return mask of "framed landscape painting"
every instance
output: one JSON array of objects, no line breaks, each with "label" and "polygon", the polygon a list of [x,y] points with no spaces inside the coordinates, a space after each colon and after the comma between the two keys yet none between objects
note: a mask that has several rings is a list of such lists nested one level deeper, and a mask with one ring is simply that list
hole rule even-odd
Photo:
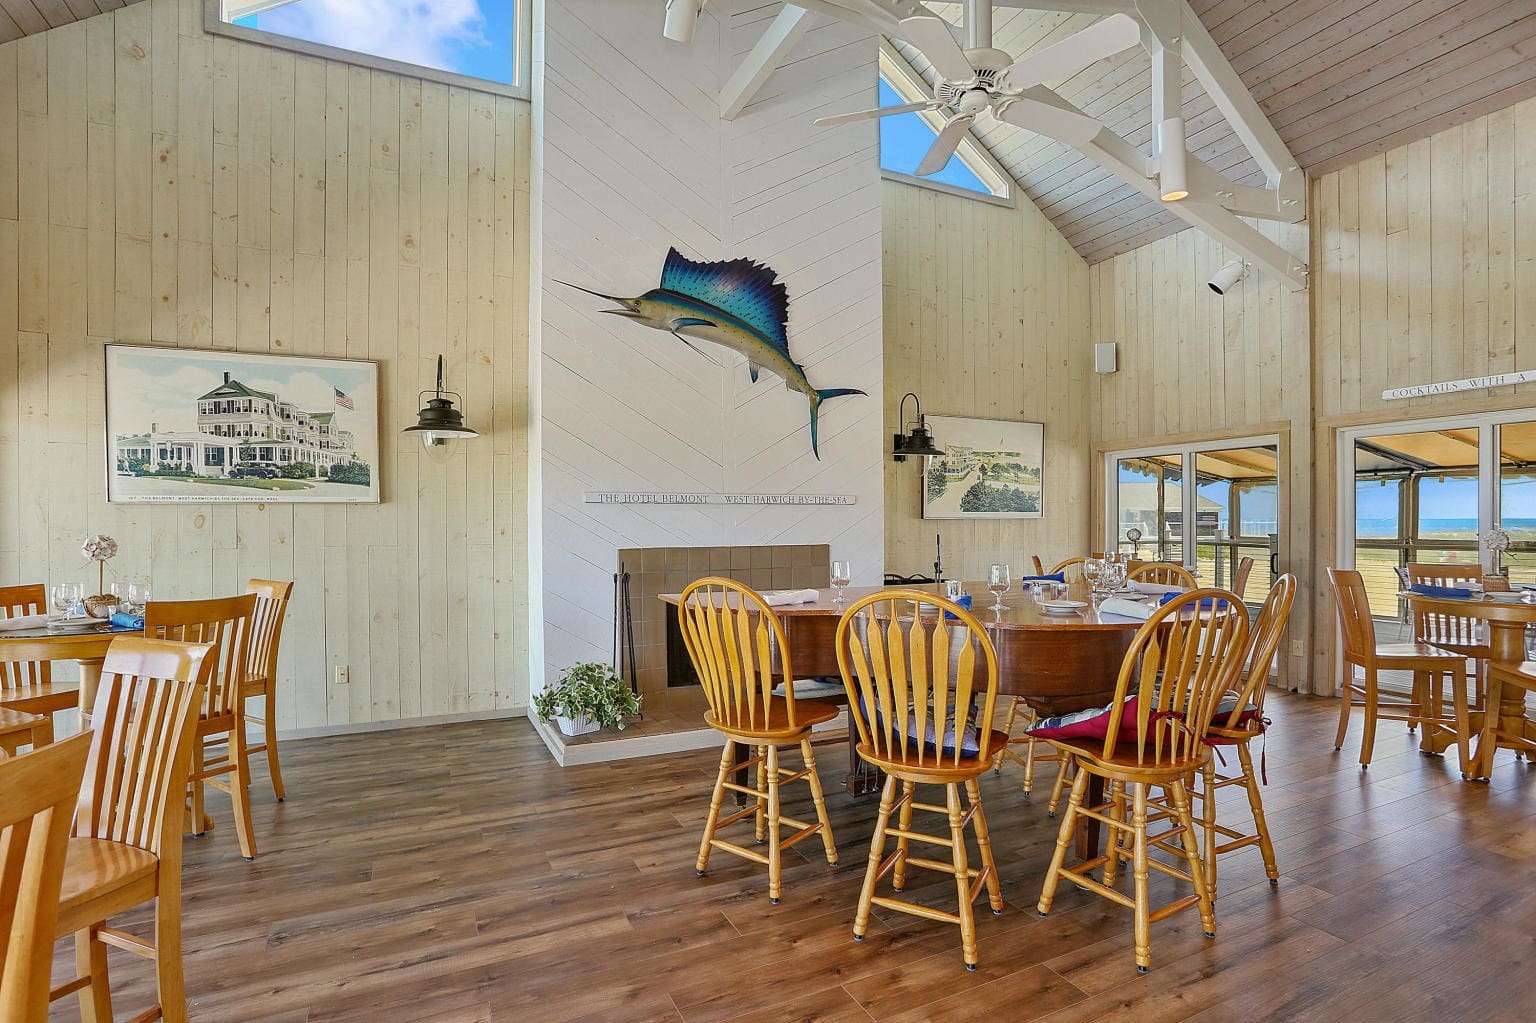
[{"label": "framed landscape painting", "polygon": [[375,362],[107,344],[105,348],[107,497],[111,502],[264,502],[373,503],[379,502],[378,370]]},{"label": "framed landscape painting", "polygon": [[927,458],[923,476],[923,518],[930,519],[1042,518],[1043,498],[1043,424],[929,415],[925,418],[937,444],[946,454]]}]

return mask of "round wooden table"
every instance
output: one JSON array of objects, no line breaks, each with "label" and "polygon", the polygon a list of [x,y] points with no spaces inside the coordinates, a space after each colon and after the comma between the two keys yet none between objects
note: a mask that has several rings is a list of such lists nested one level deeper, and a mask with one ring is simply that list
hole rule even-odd
[{"label": "round wooden table", "polygon": [[139,635],[141,630],[117,627],[103,621],[97,628],[72,632],[52,631],[46,627],[0,632],[0,649],[6,662],[75,660],[80,669],[79,703],[82,730],[87,727],[100,681],[102,665],[108,648],[115,637],[122,635]]},{"label": "round wooden table", "polygon": [[[1519,664],[1525,660],[1525,633],[1527,625],[1536,624],[1536,605],[1518,601],[1430,596],[1409,591],[1401,595],[1415,611],[1456,617],[1473,618],[1486,622],[1489,630],[1490,661]],[[1498,729],[1536,741],[1536,723],[1527,718],[1523,691],[1513,689],[1496,710],[1492,708],[1469,715],[1470,727],[1475,734],[1483,731],[1483,713],[1497,713]],[[1454,741],[1454,737],[1441,732],[1430,738],[1436,752],[1442,752]],[[1491,763],[1491,755],[1485,759],[1481,754],[1481,739],[1475,761],[1480,764]]]}]

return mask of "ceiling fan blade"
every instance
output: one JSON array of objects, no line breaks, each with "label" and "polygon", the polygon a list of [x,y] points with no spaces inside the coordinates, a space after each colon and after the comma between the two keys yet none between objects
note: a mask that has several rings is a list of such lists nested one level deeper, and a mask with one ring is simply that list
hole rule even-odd
[{"label": "ceiling fan blade", "polygon": [[817,126],[836,126],[864,120],[880,118],[897,114],[938,108],[944,104],[937,101],[921,101],[895,106],[878,108],[819,118],[812,122]]},{"label": "ceiling fan blade", "polygon": [[918,177],[935,173],[943,169],[954,155],[960,143],[975,118],[973,114],[960,114],[950,119],[938,135],[922,161],[914,172]]},{"label": "ceiling fan blade", "polygon": [[1063,80],[1095,61],[1110,57],[1140,44],[1140,24],[1126,14],[1115,14],[1056,43],[1021,58],[1005,71],[1003,78],[1007,87],[1018,91],[1043,82]]},{"label": "ceiling fan blade", "polygon": [[1091,142],[1105,126],[1101,122],[1081,112],[1066,110],[1032,99],[1021,97],[998,103],[994,110],[995,116],[1009,123],[1057,140],[1067,145],[1077,147]]},{"label": "ceiling fan blade", "polygon": [[920,15],[903,19],[900,23],[903,36],[920,50],[945,81],[968,81],[974,77],[975,73],[962,48],[954,37],[949,22],[935,15]]}]

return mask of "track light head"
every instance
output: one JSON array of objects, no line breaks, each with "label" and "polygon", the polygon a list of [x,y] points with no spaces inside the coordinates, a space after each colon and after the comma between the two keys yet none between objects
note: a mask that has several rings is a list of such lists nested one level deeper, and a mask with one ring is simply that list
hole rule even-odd
[{"label": "track light head", "polygon": [[667,0],[663,32],[664,38],[683,43],[691,43],[694,37],[697,21],[705,0]]},{"label": "track light head", "polygon": [[1158,124],[1157,131],[1159,154],[1158,173],[1160,198],[1166,202],[1180,201],[1188,197],[1186,136],[1184,119],[1180,117],[1166,118]]},{"label": "track light head", "polygon": [[1218,295],[1223,296],[1249,275],[1249,265],[1241,260],[1233,260],[1223,265],[1213,276],[1208,283],[1208,287]]}]

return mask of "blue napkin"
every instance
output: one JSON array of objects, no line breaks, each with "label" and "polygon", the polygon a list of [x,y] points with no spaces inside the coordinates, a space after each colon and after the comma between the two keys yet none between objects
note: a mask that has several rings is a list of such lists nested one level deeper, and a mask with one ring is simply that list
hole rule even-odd
[{"label": "blue napkin", "polygon": [[142,615],[131,615],[121,612],[116,612],[111,616],[110,623],[114,628],[127,629],[142,631],[144,627],[144,619]]},{"label": "blue napkin", "polygon": [[1410,588],[1413,593],[1427,596],[1445,598],[1467,598],[1472,596],[1472,592],[1469,588],[1455,587],[1443,587],[1420,583],[1415,583]]},{"label": "blue napkin", "polygon": [[[956,602],[959,606],[967,610],[972,609],[973,597],[971,594],[963,594]],[[944,613],[946,619],[954,620],[958,617],[946,609]]]},{"label": "blue napkin", "polygon": [[1059,573],[1039,575],[1031,575],[1021,576],[1019,581],[1022,585],[1032,581],[1043,581],[1066,582],[1065,575],[1065,571]]},{"label": "blue napkin", "polygon": [[[1228,602],[1220,598],[1203,598],[1198,605],[1203,609],[1212,609],[1216,607],[1225,608]],[[1165,605],[1170,602],[1183,596],[1183,593],[1166,593],[1158,601],[1159,606]]]}]

